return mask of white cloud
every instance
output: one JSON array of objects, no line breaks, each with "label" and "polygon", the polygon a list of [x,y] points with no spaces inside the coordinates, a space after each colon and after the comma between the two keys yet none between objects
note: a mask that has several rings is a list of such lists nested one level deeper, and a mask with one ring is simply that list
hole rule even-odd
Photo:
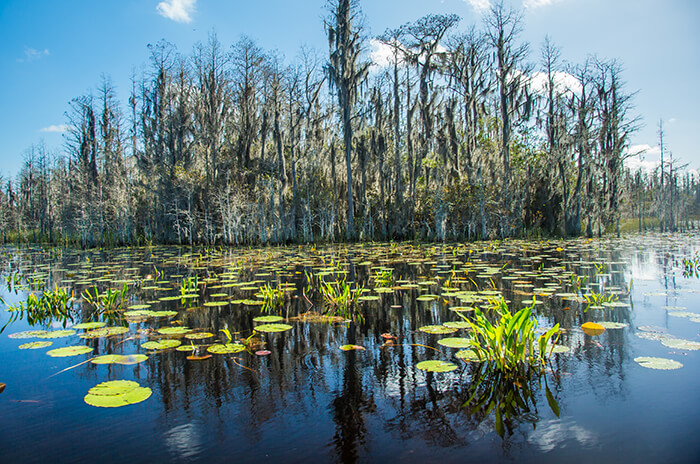
[{"label": "white cloud", "polygon": [[[559,71],[555,71],[553,74],[554,88],[555,93],[559,95],[571,92],[578,95],[581,91],[581,87],[580,83],[576,77],[568,73]],[[530,77],[529,82],[531,90],[536,93],[544,95],[547,90],[547,85],[548,77],[546,73],[542,72],[534,72]]]},{"label": "white cloud", "polygon": [[177,22],[188,23],[192,21],[191,15],[195,12],[196,2],[198,0],[166,0],[159,3],[156,8],[157,12],[162,16]]},{"label": "white cloud", "polygon": [[387,67],[393,63],[393,51],[391,46],[387,44],[376,39],[371,39],[370,42],[371,49],[370,56],[374,66],[381,68]]},{"label": "white cloud", "polygon": [[470,4],[473,9],[478,12],[482,12],[487,11],[490,7],[490,0],[464,0],[466,1]]},{"label": "white cloud", "polygon": [[678,121],[677,120],[676,118],[670,118],[667,122],[670,124],[672,124]]},{"label": "white cloud", "polygon": [[65,124],[61,124],[59,125],[51,125],[47,127],[40,129],[40,132],[53,133],[61,133],[69,131],[71,128],[71,126]]},{"label": "white cloud", "polygon": [[531,433],[527,441],[540,448],[541,451],[548,452],[568,442],[575,440],[581,445],[585,447],[592,447],[597,445],[598,439],[597,434],[578,425],[572,422],[564,422],[560,420],[551,420],[537,424],[537,429]]},{"label": "white cloud", "polygon": [[41,50],[37,50],[29,47],[24,50],[25,57],[16,60],[21,63],[27,63],[35,61],[41,58],[50,54],[48,49]]},{"label": "white cloud", "polygon": [[626,157],[625,164],[631,171],[635,172],[641,169],[648,174],[650,174],[660,166],[660,155],[661,151],[659,146],[651,146],[648,144],[636,144],[628,147],[624,155]]},{"label": "white cloud", "polygon": [[523,0],[523,6],[526,8],[535,8],[547,6],[558,2],[561,0]]}]

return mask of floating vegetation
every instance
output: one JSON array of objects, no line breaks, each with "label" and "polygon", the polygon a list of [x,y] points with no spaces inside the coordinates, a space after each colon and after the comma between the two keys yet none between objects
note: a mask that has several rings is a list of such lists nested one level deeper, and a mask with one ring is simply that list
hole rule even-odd
[{"label": "floating vegetation", "polygon": [[189,333],[185,334],[185,338],[187,339],[194,340],[200,340],[208,338],[214,337],[214,334],[209,332],[198,332],[196,333]]},{"label": "floating vegetation", "polygon": [[30,325],[41,324],[49,322],[58,321],[62,322],[64,327],[69,321],[73,321],[73,308],[74,296],[56,285],[53,291],[43,291],[39,297],[33,293],[29,293],[25,302],[19,302],[15,305],[7,308],[12,314],[10,318],[0,332],[11,323],[19,319],[26,319]]},{"label": "floating vegetation", "polygon": [[651,369],[664,370],[673,370],[682,368],[683,364],[679,362],[670,359],[654,357],[638,357],[633,360],[638,363],[640,366]]},{"label": "floating vegetation", "polygon": [[79,335],[80,338],[89,339],[93,339],[112,336],[117,335],[122,335],[130,331],[127,327],[103,327],[101,328],[95,329],[87,331]]},{"label": "floating vegetation", "polygon": [[418,330],[426,333],[433,334],[451,334],[457,332],[458,330],[457,328],[449,327],[442,325],[431,325],[425,326],[419,328]]},{"label": "floating vegetation", "polygon": [[416,364],[416,368],[422,370],[430,372],[448,372],[456,370],[459,367],[455,364],[447,361],[433,360],[428,361],[423,361]]},{"label": "floating vegetation", "polygon": [[615,322],[609,321],[599,321],[597,324],[607,330],[611,330],[620,329],[628,327],[628,324],[624,323]]},{"label": "floating vegetation", "polygon": [[158,333],[164,335],[183,335],[188,333],[192,331],[192,330],[186,327],[167,327],[158,329],[157,330]]},{"label": "floating vegetation", "polygon": [[354,286],[347,282],[344,275],[341,280],[336,280],[332,282],[327,282],[321,277],[318,278],[320,285],[319,289],[328,309],[327,315],[338,316],[352,320],[362,315],[356,309],[356,304],[363,290],[363,286]]},{"label": "floating vegetation", "polygon": [[286,324],[265,324],[254,327],[254,330],[258,332],[273,333],[286,331],[291,330],[293,326]]},{"label": "floating vegetation", "polygon": [[111,408],[125,406],[142,402],[149,398],[152,394],[151,388],[141,387],[136,381],[116,380],[101,383],[90,389],[84,399],[85,403],[97,407]]},{"label": "floating vegetation", "polygon": [[129,286],[125,282],[120,290],[109,288],[101,294],[96,284],[93,288],[92,293],[88,288],[83,292],[82,297],[85,302],[92,307],[96,314],[101,314],[115,311],[119,309],[125,304],[128,299],[128,294]]},{"label": "floating vegetation", "polygon": [[166,339],[168,340],[153,341],[149,341],[142,344],[141,343],[141,347],[145,349],[156,350],[163,350],[180,346],[182,342],[178,340],[174,340]]},{"label": "floating vegetation", "polygon": [[695,351],[700,349],[700,343],[698,342],[683,339],[667,337],[661,338],[661,343],[665,346],[676,349],[689,350]]},{"label": "floating vegetation", "polygon": [[259,292],[262,298],[264,308],[272,310],[276,309],[284,305],[285,301],[285,290],[279,283],[275,288],[268,284],[259,287]]},{"label": "floating vegetation", "polygon": [[581,327],[585,334],[592,336],[597,336],[602,334],[607,329],[602,325],[597,323],[591,322],[585,322]]},{"label": "floating vegetation", "polygon": [[238,353],[245,350],[245,345],[237,343],[229,343],[225,344],[215,344],[207,348],[207,352],[215,354],[227,354]]},{"label": "floating vegetation", "polygon": [[366,348],[362,346],[358,345],[357,345],[347,344],[349,345],[345,345],[338,347],[343,351],[349,351],[366,350]]},{"label": "floating vegetation", "polygon": [[67,330],[46,331],[36,336],[36,338],[49,339],[65,338],[76,334],[75,330],[65,329]]},{"label": "floating vegetation", "polygon": [[438,340],[438,344],[447,347],[452,348],[456,348],[461,349],[470,347],[472,344],[472,340],[468,338],[458,338],[446,338]]},{"label": "floating vegetation", "polygon": [[104,327],[107,324],[104,322],[86,322],[78,324],[77,324],[71,327],[74,329],[95,329]]},{"label": "floating vegetation", "polygon": [[466,362],[479,362],[480,360],[479,355],[474,351],[470,349],[462,349],[455,354],[456,357]]},{"label": "floating vegetation", "polygon": [[53,350],[47,351],[46,354],[52,357],[68,357],[77,356],[82,354],[91,353],[93,350],[93,348],[86,346],[79,345],[75,346],[71,346],[59,348]]},{"label": "floating vegetation", "polygon": [[11,334],[8,335],[8,338],[15,339],[22,339],[35,338],[48,332],[45,330],[31,330],[29,331],[24,331]]},{"label": "floating vegetation", "polygon": [[146,361],[149,356],[141,354],[126,355],[122,355],[114,354],[112,355],[104,355],[95,357],[90,360],[91,363],[96,364],[111,364],[130,365],[134,365]]},{"label": "floating vegetation", "polygon": [[52,345],[54,343],[50,341],[35,341],[37,342],[32,342],[20,345],[18,348],[21,349],[38,349],[47,347]]},{"label": "floating vegetation", "polygon": [[254,322],[265,323],[275,323],[284,320],[284,318],[280,316],[258,316],[253,319]]}]

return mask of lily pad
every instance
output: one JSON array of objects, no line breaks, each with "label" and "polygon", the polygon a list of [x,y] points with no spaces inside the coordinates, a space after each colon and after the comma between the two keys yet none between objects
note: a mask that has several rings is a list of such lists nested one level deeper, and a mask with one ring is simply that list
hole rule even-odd
[{"label": "lily pad", "polygon": [[453,328],[440,325],[431,325],[425,326],[419,328],[420,331],[431,334],[449,334],[457,332],[458,328]]},{"label": "lily pad", "polygon": [[602,334],[607,329],[601,325],[597,323],[591,322],[586,322],[581,327],[586,334],[590,336],[596,336]]},{"label": "lily pad", "polygon": [[159,341],[150,341],[144,343],[140,346],[146,349],[161,350],[178,347],[182,344],[179,340],[161,340]]},{"label": "lily pad", "polygon": [[254,318],[253,321],[256,322],[269,323],[273,323],[278,322],[284,320],[284,318],[280,316],[277,316],[272,315],[268,316],[259,316]]},{"label": "lily pad", "polygon": [[194,340],[199,340],[209,338],[214,336],[215,335],[209,332],[198,332],[196,333],[189,333],[185,335],[186,340],[187,339]]},{"label": "lily pad", "polygon": [[450,322],[447,322],[443,324],[444,326],[449,328],[464,329],[469,329],[471,328],[470,324],[466,321],[454,321]]},{"label": "lily pad", "polygon": [[148,356],[142,354],[128,355],[116,355],[106,355],[98,356],[90,360],[92,364],[111,364],[132,365],[137,364],[144,361],[148,359]]},{"label": "lily pad", "polygon": [[36,341],[34,342],[26,343],[19,346],[18,348],[21,349],[38,349],[47,347],[52,345],[54,343],[50,341]]},{"label": "lily pad", "polygon": [[71,336],[77,332],[74,330],[58,330],[56,331],[50,331],[36,336],[36,338],[49,339],[63,338]]},{"label": "lily pad", "polygon": [[262,332],[271,333],[278,332],[282,332],[293,329],[292,325],[285,324],[263,324],[254,328],[255,331]]},{"label": "lily pad", "polygon": [[666,337],[661,340],[662,344],[668,347],[677,349],[690,350],[700,350],[700,343],[698,342],[682,339]]},{"label": "lily pad", "polygon": [[92,339],[110,336],[115,335],[120,335],[128,332],[130,330],[126,327],[104,327],[102,328],[90,330],[79,335],[81,338],[88,339]]},{"label": "lily pad", "polygon": [[9,334],[7,338],[16,339],[22,339],[35,338],[48,332],[44,330],[29,330],[31,331],[26,331]]},{"label": "lily pad", "polygon": [[166,327],[164,328],[158,329],[157,332],[164,335],[182,335],[191,332],[191,329],[190,329],[186,327]]},{"label": "lily pad", "polygon": [[146,387],[141,387],[137,382],[120,380],[103,382],[90,389],[84,400],[87,404],[98,407],[120,407],[138,403],[144,401],[150,397],[152,393],[151,389]]},{"label": "lily pad", "polygon": [[233,343],[229,343],[227,344],[216,344],[208,347],[207,351],[214,354],[226,354],[237,353],[245,350],[245,346],[241,344]]},{"label": "lily pad", "polygon": [[628,324],[608,321],[601,321],[597,323],[602,326],[604,328],[608,330],[613,329],[619,329],[623,328],[628,327]]},{"label": "lily pad", "polygon": [[682,368],[683,364],[674,360],[664,358],[652,357],[638,357],[633,360],[641,366],[647,368],[661,370],[672,370]]},{"label": "lily pad", "polygon": [[84,322],[86,323],[81,323],[73,326],[72,328],[75,329],[95,329],[104,327],[107,324],[103,322]]},{"label": "lily pad", "polygon": [[446,361],[432,360],[430,361],[425,361],[419,362],[416,366],[418,369],[430,372],[448,372],[456,370],[458,366],[456,364]]},{"label": "lily pad", "polygon": [[87,346],[81,345],[77,345],[75,346],[71,346],[59,348],[53,350],[47,351],[46,354],[52,357],[68,357],[77,356],[82,354],[91,353],[93,350],[93,348]]},{"label": "lily pad", "polygon": [[467,362],[476,362],[480,361],[478,354],[474,351],[470,349],[464,349],[459,351],[454,355],[458,358],[463,360]]},{"label": "lily pad", "polygon": [[471,340],[467,338],[451,337],[453,338],[446,338],[438,340],[438,344],[447,347],[452,348],[456,348],[460,349],[467,348],[471,346]]},{"label": "lily pad", "polygon": [[208,307],[219,307],[228,306],[230,302],[226,301],[210,301],[204,303],[203,306]]},{"label": "lily pad", "polygon": [[344,351],[362,350],[366,350],[366,348],[362,346],[358,345],[354,345],[348,344],[350,345],[344,345],[339,348]]}]

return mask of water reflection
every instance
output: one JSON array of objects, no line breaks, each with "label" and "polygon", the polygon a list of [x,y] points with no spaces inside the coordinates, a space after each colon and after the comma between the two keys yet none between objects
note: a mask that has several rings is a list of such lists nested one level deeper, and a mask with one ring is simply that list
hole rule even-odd
[{"label": "water reflection", "polygon": [[[463,247],[405,245],[398,247],[379,245],[253,250],[227,250],[215,253],[168,247],[86,252],[64,250],[58,255],[36,248],[3,248],[2,276],[21,272],[24,295],[39,278],[48,286],[69,284],[79,293],[90,286],[104,287],[128,280],[133,285],[128,305],[150,304],[152,308],[178,310],[178,317],[130,322],[117,313],[104,318],[111,325],[129,326],[128,336],[64,342],[92,346],[95,355],[146,352],[140,347],[159,326],[180,325],[215,333],[228,327],[238,339],[250,336],[263,309],[238,303],[216,308],[202,306],[217,293],[226,293],[231,301],[254,297],[255,291],[228,285],[257,282],[294,282],[298,290],[305,286],[303,271],[323,272],[332,266],[347,272],[347,278],[373,288],[373,270],[381,265],[394,268],[393,291],[361,305],[364,318],[350,323],[287,321],[294,327],[288,332],[260,334],[260,347],[271,352],[267,357],[248,352],[196,361],[186,360],[190,353],[174,351],[152,353],[144,364],[133,366],[98,366],[88,363],[61,374],[64,381],[79,381],[71,395],[80,399],[87,387],[108,379],[133,378],[153,389],[154,395],[138,410],[142,421],[151,421],[161,441],[151,445],[178,460],[217,460],[230,455],[244,461],[288,458],[346,462],[367,461],[369,456],[442,456],[449,462],[459,455],[519,457],[526,460],[562,447],[597,448],[611,438],[592,426],[593,420],[581,405],[583,398],[596,405],[629,405],[628,415],[647,398],[639,394],[640,380],[653,386],[658,378],[640,369],[632,359],[646,353],[651,342],[634,337],[637,327],[663,315],[665,328],[670,324],[663,306],[688,304],[690,297],[679,292],[692,284],[678,276],[678,261],[696,250],[692,243],[659,244],[654,236],[618,241],[539,243],[516,242]],[[559,324],[566,329],[558,342],[572,351],[554,355],[545,375],[508,382],[472,363],[452,373],[427,374],[414,368],[418,362],[430,359],[454,359],[455,350],[437,347],[439,337],[418,331],[420,327],[459,319],[449,308],[484,303],[468,299],[487,291],[500,291],[517,310],[535,295],[540,326]],[[277,313],[286,318],[310,311],[323,311],[322,301],[311,294],[309,302],[297,291]],[[161,297],[175,294],[182,279],[197,274],[202,281],[196,302],[160,301]],[[588,290],[615,295],[624,305],[590,310],[580,296]],[[625,329],[611,329],[596,338],[585,334],[579,327],[588,320],[626,323]],[[60,370],[82,360],[60,363],[42,358],[35,368]],[[77,420],[77,414],[66,411],[53,417],[57,426]],[[2,381],[11,385],[24,380],[4,371]],[[363,345],[364,351],[341,352],[340,345]],[[0,349],[18,351],[3,333]],[[585,284],[577,288],[571,276],[585,277]],[[431,301],[417,301],[418,295],[436,295]],[[697,362],[690,360],[685,367],[697,373]],[[85,315],[79,300],[77,320]],[[153,277],[157,270],[163,273],[158,282]]]}]

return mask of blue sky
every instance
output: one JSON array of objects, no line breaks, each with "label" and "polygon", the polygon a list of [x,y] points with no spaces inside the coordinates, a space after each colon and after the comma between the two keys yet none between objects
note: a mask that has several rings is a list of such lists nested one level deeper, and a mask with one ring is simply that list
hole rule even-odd
[{"label": "blue sky", "polygon": [[[118,0],[0,0],[0,102],[0,173],[6,177],[16,175],[28,147],[43,142],[49,150],[60,151],[64,143],[60,130],[67,123],[65,115],[70,100],[97,88],[103,74],[111,78],[122,102],[128,97],[130,76],[134,70],[139,73],[148,58],[147,44],[165,39],[176,45],[179,51],[188,55],[196,41],[206,41],[212,29],[227,48],[246,34],[265,50],[276,49],[291,60],[303,44],[325,54],[327,46],[322,24],[325,0]],[[690,0],[510,0],[525,12],[522,38],[531,44],[530,60],[535,64],[539,58],[539,47],[546,34],[562,49],[562,57],[573,63],[582,62],[589,53],[623,62],[628,91],[637,90],[634,113],[640,116],[644,125],[630,140],[635,148],[647,147],[643,162],[650,165],[659,159],[657,127],[660,118],[664,119],[666,148],[693,169],[700,169],[700,97],[693,85],[700,75],[700,2]],[[455,13],[462,17],[459,29],[480,23],[480,10],[489,0],[363,0],[361,4],[370,34],[376,35],[429,13]]]}]

